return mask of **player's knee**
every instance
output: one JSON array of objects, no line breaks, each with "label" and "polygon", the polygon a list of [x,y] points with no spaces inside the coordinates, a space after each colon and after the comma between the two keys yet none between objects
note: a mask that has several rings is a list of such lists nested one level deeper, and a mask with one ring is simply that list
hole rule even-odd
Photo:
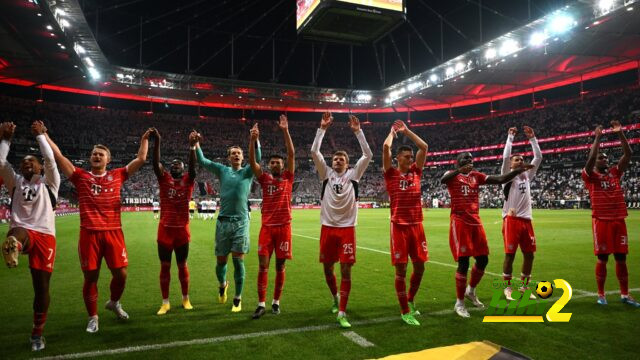
[{"label": "player's knee", "polygon": [[598,256],[597,254],[598,261],[601,262],[606,263],[608,260],[609,254],[599,254]]},{"label": "player's knee", "polygon": [[94,282],[98,282],[99,276],[99,270],[86,270],[88,271],[84,271],[84,277],[85,281],[92,283]]},{"label": "player's knee", "polygon": [[351,270],[352,264],[342,263],[341,264],[341,278],[344,279],[350,279],[351,277]]},{"label": "player's knee", "polygon": [[395,267],[396,271],[396,275],[403,277],[407,276],[406,275],[407,268],[407,264],[396,264]]},{"label": "player's knee", "polygon": [[529,261],[529,262],[533,261],[534,257],[534,253],[532,252],[526,252],[522,254],[525,261]]},{"label": "player's knee", "polygon": [[413,272],[416,274],[423,274],[425,269],[424,262],[413,262]]},{"label": "player's knee", "polygon": [[615,253],[614,256],[615,261],[618,262],[625,262],[626,260],[626,254],[620,253]]},{"label": "player's knee", "polygon": [[467,274],[469,266],[469,257],[459,257],[458,260],[458,265],[457,272],[463,274]]},{"label": "player's knee", "polygon": [[487,267],[489,260],[488,261],[488,256],[484,255],[482,256],[475,257],[475,264],[478,269],[483,270]]},{"label": "player's knee", "polygon": [[276,264],[276,271],[280,272],[285,270],[285,259],[277,259]]}]

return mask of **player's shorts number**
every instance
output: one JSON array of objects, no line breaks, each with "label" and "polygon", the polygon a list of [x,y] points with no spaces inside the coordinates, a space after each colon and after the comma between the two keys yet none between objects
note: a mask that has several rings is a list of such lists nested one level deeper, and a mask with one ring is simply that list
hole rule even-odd
[{"label": "player's shorts number", "polygon": [[422,244],[421,243],[424,252],[427,252],[427,245],[426,241],[423,241]]},{"label": "player's shorts number", "polygon": [[354,252],[353,248],[353,244],[343,244],[343,253],[346,254],[353,254]]},{"label": "player's shorts number", "polygon": [[48,248],[49,254],[47,258],[47,260],[51,260],[52,255],[53,257],[54,249],[52,248]]},{"label": "player's shorts number", "polygon": [[287,242],[282,242],[279,247],[280,251],[284,252],[288,252],[289,250],[289,243]]}]

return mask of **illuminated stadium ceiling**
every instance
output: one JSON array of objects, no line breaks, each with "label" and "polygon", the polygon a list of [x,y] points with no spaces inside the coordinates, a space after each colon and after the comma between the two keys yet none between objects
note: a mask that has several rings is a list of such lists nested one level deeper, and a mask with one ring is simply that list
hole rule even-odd
[{"label": "illuminated stadium ceiling", "polygon": [[640,23],[634,1],[617,0],[568,2],[554,1],[519,1],[407,1],[407,22],[373,45],[355,46],[309,41],[295,35],[295,1],[140,1],[14,0],[6,6],[0,60],[0,81],[121,98],[204,106],[302,111],[372,111],[377,112],[438,109],[484,103],[637,68],[640,55]]}]

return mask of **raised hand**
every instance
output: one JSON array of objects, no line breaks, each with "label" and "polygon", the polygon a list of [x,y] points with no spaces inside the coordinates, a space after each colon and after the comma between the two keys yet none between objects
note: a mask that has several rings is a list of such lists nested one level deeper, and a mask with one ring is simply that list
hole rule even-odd
[{"label": "raised hand", "polygon": [[148,140],[150,135],[151,135],[152,131],[152,128],[150,128],[143,134],[141,139],[144,140]]},{"label": "raised hand", "polygon": [[528,139],[531,139],[535,137],[535,133],[533,129],[532,128],[528,126],[524,126],[523,128],[524,132]]},{"label": "raised hand", "polygon": [[284,131],[288,129],[288,119],[286,115],[282,114],[283,115],[280,115],[278,123],[279,128]]},{"label": "raised hand", "polygon": [[396,120],[393,124],[393,126],[392,126],[395,131],[396,132],[405,134],[404,133],[406,132],[407,128],[405,123],[401,120]]},{"label": "raised hand", "polygon": [[356,116],[352,115],[349,115],[349,125],[351,129],[354,133],[360,130],[361,129],[359,120]]},{"label": "raised hand", "polygon": [[333,120],[333,118],[330,112],[326,112],[324,113],[323,113],[320,126],[321,129],[325,130],[332,124]]},{"label": "raised hand", "polygon": [[[509,127],[508,134],[514,136],[517,134],[517,128],[515,127],[511,127],[510,129]],[[526,134],[526,130],[525,128],[525,132]]]},{"label": "raised hand", "polygon": [[603,131],[603,127],[600,125],[598,125],[595,129],[595,136],[596,138],[600,138],[602,135]]},{"label": "raised hand", "polygon": [[47,132],[47,129],[42,121],[38,120],[36,121],[34,121],[31,126],[31,130],[33,135],[36,136],[44,134]]},{"label": "raised hand", "polygon": [[153,127],[149,129],[150,133],[150,138],[154,138],[158,140],[162,139],[161,138],[161,137],[158,130],[154,127]]},{"label": "raised hand", "polygon": [[201,140],[201,136],[196,130],[192,130],[192,131],[189,135],[188,141],[189,141],[190,146],[194,146]]},{"label": "raised hand", "polygon": [[611,131],[614,133],[620,133],[622,130],[622,126],[620,122],[616,120],[612,120],[610,124],[611,124]]},{"label": "raised hand", "polygon": [[259,130],[258,125],[256,122],[250,130],[250,133],[251,141],[256,141],[259,137]]},{"label": "raised hand", "polygon": [[12,122],[5,122],[1,124],[0,125],[0,132],[2,135],[2,139],[9,140],[12,138],[15,131],[16,125]]}]

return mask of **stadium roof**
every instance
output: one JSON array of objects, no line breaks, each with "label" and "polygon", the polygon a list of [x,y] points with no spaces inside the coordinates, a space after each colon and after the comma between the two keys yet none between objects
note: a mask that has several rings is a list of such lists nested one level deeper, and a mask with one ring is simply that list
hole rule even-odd
[{"label": "stadium roof", "polygon": [[[637,68],[640,60],[640,7],[633,1],[609,1],[611,8],[601,9],[598,1],[579,1],[547,13],[538,19],[506,32],[505,22],[512,28],[516,20],[494,9],[511,2],[485,1],[483,7],[496,11],[503,20],[501,27],[490,21],[486,29],[501,30],[504,35],[482,44],[470,39],[455,26],[444,21],[469,21],[468,5],[435,5],[431,15],[451,13],[444,17],[443,25],[468,40],[466,45],[456,49],[458,55],[445,62],[423,61],[428,67],[410,77],[403,76],[402,71],[414,58],[410,55],[403,57],[399,51],[387,55],[388,80],[393,70],[401,72],[397,84],[381,86],[378,69],[355,63],[365,78],[378,80],[377,84],[357,81],[354,88],[293,85],[259,80],[264,71],[247,68],[247,76],[212,77],[205,71],[200,74],[162,71],[164,67],[135,66],[135,62],[116,56],[115,48],[126,49],[133,45],[117,36],[125,36],[131,26],[114,13],[104,14],[92,29],[86,20],[96,15],[95,9],[82,11],[77,0],[54,1],[14,0],[5,6],[0,46],[0,81],[60,90],[137,100],[203,106],[263,109],[267,110],[384,112],[440,109],[484,103],[526,94]],[[430,29],[416,25],[428,6],[424,1],[407,1],[409,23],[391,33],[387,51],[398,50],[396,37],[411,35],[415,29],[414,47],[430,47],[421,33],[441,27],[437,19]],[[334,68],[318,54],[326,48],[329,55],[341,50],[348,57],[349,46],[313,44],[319,64],[315,70],[343,72],[347,68],[345,78],[349,77],[349,62]],[[271,26],[272,42],[278,33],[277,28],[288,15],[272,15],[281,21],[268,21],[265,26]],[[190,1],[179,10],[193,17],[202,1]],[[303,65],[289,63],[288,68],[309,73],[309,57]],[[238,31],[249,28],[249,24],[232,17],[231,21]],[[248,12],[250,17],[271,10],[257,7]],[[99,30],[102,38],[111,39],[97,42],[94,37],[96,25],[105,30]],[[365,51],[373,52],[371,48],[357,48],[354,56],[362,58]],[[234,8],[223,1],[216,3],[226,12]],[[138,0],[118,4],[134,3],[149,7],[148,1]],[[295,35],[287,48],[295,55]],[[475,12],[483,2],[463,1],[475,5]],[[288,10],[275,6],[273,14]],[[177,18],[173,24],[164,26],[178,26],[182,18]],[[450,44],[465,43],[449,37]],[[374,57],[368,56],[368,65],[375,64]],[[159,7],[166,6],[168,2],[158,1]],[[318,84],[327,82],[318,77]],[[114,27],[121,19],[124,24]]]}]

